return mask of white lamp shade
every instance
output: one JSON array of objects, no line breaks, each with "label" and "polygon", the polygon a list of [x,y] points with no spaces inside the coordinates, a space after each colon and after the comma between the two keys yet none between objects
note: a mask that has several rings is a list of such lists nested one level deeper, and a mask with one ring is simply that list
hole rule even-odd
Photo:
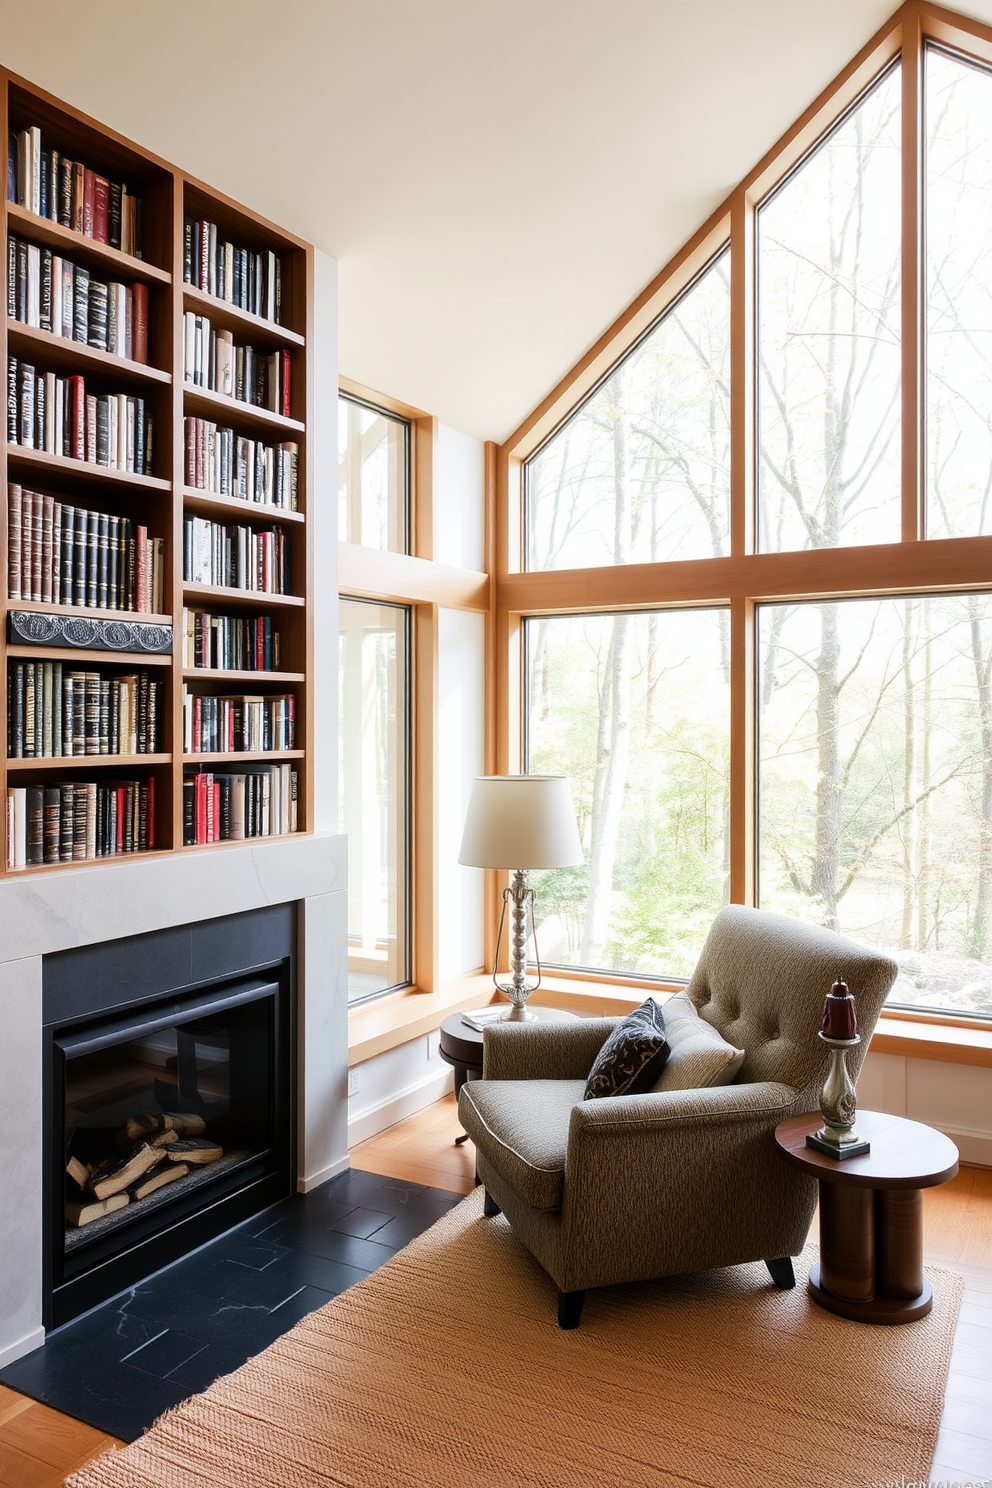
[{"label": "white lamp shade", "polygon": [[467,812],[459,862],[471,866],[500,869],[552,868],[580,864],[583,860],[569,781],[561,776],[512,775],[475,778]]}]

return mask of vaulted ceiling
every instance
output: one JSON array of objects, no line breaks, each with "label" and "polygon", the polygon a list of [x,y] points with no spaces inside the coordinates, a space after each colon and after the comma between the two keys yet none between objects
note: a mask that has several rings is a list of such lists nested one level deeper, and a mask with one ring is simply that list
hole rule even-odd
[{"label": "vaulted ceiling", "polygon": [[[339,261],[341,370],[479,437],[501,440],[513,429],[892,12],[893,0],[401,0],[59,0],[0,0],[0,61],[317,245]],[[967,13],[992,22],[992,0],[972,0]]]}]

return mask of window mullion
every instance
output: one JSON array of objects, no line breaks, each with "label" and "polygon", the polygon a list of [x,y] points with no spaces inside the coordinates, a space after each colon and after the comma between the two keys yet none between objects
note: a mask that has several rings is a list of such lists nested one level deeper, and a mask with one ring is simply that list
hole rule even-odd
[{"label": "window mullion", "polygon": [[902,300],[902,533],[902,542],[915,542],[924,536],[923,455],[924,403],[923,355],[924,350],[923,223],[923,176],[924,156],[923,83],[924,51],[920,12],[914,8],[904,16],[902,43],[902,247],[901,278]]}]

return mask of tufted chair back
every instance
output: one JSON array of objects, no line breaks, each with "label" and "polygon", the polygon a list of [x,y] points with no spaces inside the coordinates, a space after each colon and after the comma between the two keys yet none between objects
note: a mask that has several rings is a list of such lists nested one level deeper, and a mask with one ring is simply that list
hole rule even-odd
[{"label": "tufted chair back", "polygon": [[898,969],[893,960],[834,932],[782,915],[734,905],[723,908],[714,920],[687,991],[702,1016],[746,1055],[735,1084],[781,1080],[807,1097],[804,1103],[815,1109],[826,1065],[826,1050],[818,1037],[825,998],[836,978],[844,978],[856,1000],[861,1045],[848,1053],[848,1070],[855,1081],[873,1029]]}]

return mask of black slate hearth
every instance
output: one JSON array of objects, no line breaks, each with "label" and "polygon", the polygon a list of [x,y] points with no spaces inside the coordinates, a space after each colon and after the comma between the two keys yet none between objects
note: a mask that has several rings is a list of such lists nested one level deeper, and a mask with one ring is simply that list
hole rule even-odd
[{"label": "black slate hearth", "polygon": [[353,1169],[306,1195],[288,1198],[80,1318],[49,1334],[45,1345],[0,1372],[0,1382],[118,1438],[133,1441],[162,1413],[261,1351],[301,1318],[373,1271],[460,1201],[461,1195],[414,1185]]}]

